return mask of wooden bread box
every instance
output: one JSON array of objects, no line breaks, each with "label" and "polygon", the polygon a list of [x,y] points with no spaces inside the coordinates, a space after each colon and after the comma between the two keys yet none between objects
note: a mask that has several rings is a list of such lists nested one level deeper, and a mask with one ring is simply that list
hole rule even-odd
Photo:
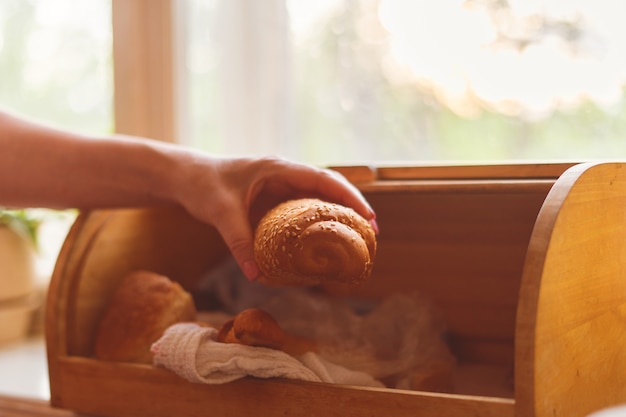
[{"label": "wooden bread box", "polygon": [[146,208],[82,212],[68,235],[53,274],[47,306],[46,331],[52,406],[84,413],[114,417],[139,416],[319,416],[528,417],[583,416],[607,406],[626,402],[626,164],[617,163],[477,165],[473,166],[359,167],[336,168],[361,189],[376,211],[380,231],[377,257],[371,279],[357,292],[360,297],[378,299],[391,293],[416,290],[427,293],[445,314],[451,350],[459,361],[458,388],[452,393],[370,388],[285,380],[244,379],[221,385],[191,384],[168,370],[147,365],[98,361],[92,357],[95,328],[109,297],[122,276],[136,269],[147,269],[167,275],[191,291],[200,275],[230,255],[216,231],[175,208]]}]

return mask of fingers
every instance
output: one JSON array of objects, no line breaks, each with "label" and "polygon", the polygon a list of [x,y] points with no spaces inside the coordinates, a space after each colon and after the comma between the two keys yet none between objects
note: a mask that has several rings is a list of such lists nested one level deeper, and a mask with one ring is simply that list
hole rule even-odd
[{"label": "fingers", "polygon": [[233,205],[232,210],[224,212],[214,223],[240,268],[248,280],[252,281],[257,279],[259,275],[259,270],[254,257],[252,232],[246,216],[242,211],[238,210]]},{"label": "fingers", "polygon": [[[328,193],[332,193],[331,198],[337,198],[337,202],[347,205],[353,208],[360,214],[367,219],[373,219],[377,216],[374,211],[360,191],[339,172],[327,169],[321,170],[324,175],[318,177],[318,181],[317,188],[325,191]],[[327,185],[326,183],[326,176],[330,177]],[[332,183],[338,184],[337,188]]]},{"label": "fingers", "polygon": [[376,216],[375,212],[358,189],[338,172],[327,169],[323,169],[282,160],[274,160],[272,169],[267,171],[265,175],[267,186],[281,187],[291,190],[294,195],[314,195],[352,208],[358,213],[368,220],[374,220]]},{"label": "fingers", "polygon": [[[376,235],[379,235],[379,228],[376,219],[376,214],[359,190],[342,175],[338,172],[330,170],[322,170],[330,176],[335,178],[346,189],[342,194],[341,187],[337,189],[338,197],[336,201],[344,205],[351,207],[366,219],[371,225]],[[326,189],[323,183],[317,186],[331,191],[335,190],[331,185]],[[323,177],[319,180],[323,182]]]}]

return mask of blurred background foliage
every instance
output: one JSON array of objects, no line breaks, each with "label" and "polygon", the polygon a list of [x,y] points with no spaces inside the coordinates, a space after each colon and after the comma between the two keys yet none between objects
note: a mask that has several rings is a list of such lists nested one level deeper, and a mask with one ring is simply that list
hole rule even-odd
[{"label": "blurred background foliage", "polygon": [[112,61],[110,17],[110,5],[108,1],[96,0],[73,1],[69,0],[0,0],[0,106],[57,126],[90,133],[109,132],[113,131],[112,86]]},{"label": "blurred background foliage", "polygon": [[[291,30],[290,43],[293,71],[293,143],[286,156],[322,165],[353,163],[418,163],[428,161],[563,160],[623,159],[626,155],[626,108],[624,98],[626,63],[623,55],[626,32],[619,18],[619,6],[612,2],[571,2],[516,0],[443,0],[436,2],[421,0],[321,0],[317,2],[286,1]],[[219,91],[217,64],[220,39],[211,29],[220,1],[191,0],[189,35],[191,62],[206,64],[188,66],[192,86],[194,121],[200,127],[193,130],[191,144],[210,151],[221,151],[218,116],[206,117],[220,112],[214,96],[207,92]]]},{"label": "blurred background foliage", "polygon": [[[421,1],[387,1],[387,8],[395,8],[395,20],[381,18],[384,1],[341,1],[295,48],[298,86],[296,102],[300,124],[297,136],[315,161],[331,160],[331,153],[345,155],[354,160],[415,161],[432,160],[441,161],[538,160],[586,160],[598,158],[624,158],[626,154],[626,108],[624,98],[625,66],[608,59],[624,50],[625,32],[601,33],[605,26],[612,27],[603,18],[619,11],[605,2],[574,2],[560,10],[550,10],[543,5],[550,2],[531,2],[515,8],[512,1],[491,0],[425,2]],[[501,66],[509,72],[492,68],[491,79],[480,80],[479,71],[488,72],[489,61],[481,59],[487,49],[511,58],[511,64]],[[461,38],[471,36],[470,14],[482,16],[479,27],[493,26],[488,39],[473,44],[461,42]],[[390,52],[394,38],[404,36],[409,63],[419,68],[408,68]],[[502,86],[500,91],[490,97],[478,90],[478,81]],[[428,72],[418,73],[424,61],[440,63]],[[392,24],[401,25],[404,18],[409,29],[394,35]],[[605,12],[596,21],[592,21],[593,11],[594,6]],[[448,71],[453,76],[427,79],[436,70],[435,76]],[[555,62],[565,63],[560,74],[555,71]],[[427,12],[440,7],[440,18]],[[523,60],[534,53],[545,59]],[[426,44],[411,48],[410,41]],[[458,15],[456,23],[445,18]]]}]

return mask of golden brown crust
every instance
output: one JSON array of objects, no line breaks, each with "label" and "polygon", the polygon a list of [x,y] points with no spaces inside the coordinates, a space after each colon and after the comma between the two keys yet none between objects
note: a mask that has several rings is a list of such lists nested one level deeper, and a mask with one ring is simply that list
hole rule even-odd
[{"label": "golden brown crust", "polygon": [[310,351],[317,351],[316,345],[312,340],[295,336],[284,332],[279,325],[269,313],[257,308],[251,308],[242,311],[234,318],[224,324],[218,332],[217,341],[224,343],[236,343],[250,346],[265,347],[282,351],[292,355],[300,355]]},{"label": "golden brown crust", "polygon": [[152,355],[150,351],[151,344],[159,339],[167,328],[175,323],[196,320],[196,311],[192,297],[177,283],[162,275],[146,271],[137,271],[125,277],[112,297],[101,321],[96,335],[95,352],[96,357],[103,360],[145,363],[152,363]]},{"label": "golden brown crust", "polygon": [[255,235],[255,256],[261,272],[260,282],[275,286],[307,286],[330,283],[352,286],[364,282],[370,275],[376,251],[376,237],[370,223],[350,208],[316,199],[300,199],[288,201],[277,206],[267,213],[257,227]]}]

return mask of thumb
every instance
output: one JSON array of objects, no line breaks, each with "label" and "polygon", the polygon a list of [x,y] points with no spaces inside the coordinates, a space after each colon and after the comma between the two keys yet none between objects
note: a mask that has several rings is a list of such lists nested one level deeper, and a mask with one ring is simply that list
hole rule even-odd
[{"label": "thumb", "polygon": [[253,233],[245,215],[238,211],[232,211],[215,225],[240,268],[248,280],[252,281],[258,278],[259,272],[258,266],[254,258],[253,241]]}]

